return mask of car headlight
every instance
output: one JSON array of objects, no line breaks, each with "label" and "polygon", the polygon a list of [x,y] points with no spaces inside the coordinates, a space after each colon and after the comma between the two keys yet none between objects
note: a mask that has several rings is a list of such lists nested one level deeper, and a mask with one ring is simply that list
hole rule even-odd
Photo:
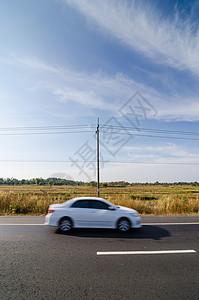
[{"label": "car headlight", "polygon": [[136,213],[131,213],[132,216],[138,216],[138,212],[134,212]]}]

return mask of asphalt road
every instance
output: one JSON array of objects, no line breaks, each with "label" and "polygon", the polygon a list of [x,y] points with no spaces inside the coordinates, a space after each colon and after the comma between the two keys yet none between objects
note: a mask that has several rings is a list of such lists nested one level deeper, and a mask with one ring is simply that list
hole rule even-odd
[{"label": "asphalt road", "polygon": [[[144,225],[140,231],[131,231],[124,235],[112,230],[76,230],[67,235],[58,233],[55,228],[44,226],[44,217],[0,217],[0,299],[29,299],[75,299],[93,299],[98,300],[109,299],[131,299],[148,300],[164,299],[199,300],[199,216],[177,217],[143,217],[142,221]],[[175,250],[192,251],[181,253],[170,253]]]}]

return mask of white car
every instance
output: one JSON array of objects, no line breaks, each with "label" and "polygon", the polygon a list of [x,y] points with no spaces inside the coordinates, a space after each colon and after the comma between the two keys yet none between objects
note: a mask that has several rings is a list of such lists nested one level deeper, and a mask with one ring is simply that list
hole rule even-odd
[{"label": "white car", "polygon": [[89,197],[80,197],[78,198],[74,198],[65,202],[62,204],[53,204],[49,206],[48,213],[45,218],[45,225],[56,226],[63,232],[67,232],[74,228],[116,228],[120,231],[125,232],[132,228],[141,228],[141,220],[139,215],[137,211],[132,209],[121,206],[116,206],[106,200],[101,198]]}]

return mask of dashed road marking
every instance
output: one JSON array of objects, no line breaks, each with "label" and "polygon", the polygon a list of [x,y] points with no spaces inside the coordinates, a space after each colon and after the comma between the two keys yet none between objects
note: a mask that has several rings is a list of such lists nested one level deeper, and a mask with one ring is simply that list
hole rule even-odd
[{"label": "dashed road marking", "polygon": [[[199,225],[199,222],[184,223],[180,223],[174,222],[176,223],[142,223],[143,226],[159,226],[164,225],[162,226],[173,225]],[[47,224],[27,224],[20,223],[22,224],[15,223],[17,224],[13,223],[0,223],[0,226],[43,226]]]},{"label": "dashed road marking", "polygon": [[199,222],[185,223],[173,222],[175,223],[143,223],[141,224],[145,226],[145,225],[149,226],[148,225],[156,226],[165,225],[163,226],[172,225],[199,225]]},{"label": "dashed road marking", "polygon": [[101,252],[97,252],[97,255],[143,255],[160,254],[181,254],[196,253],[196,251],[194,250],[162,250],[160,251],[117,251]]},{"label": "dashed road marking", "polygon": [[196,253],[196,251],[194,250],[163,250],[159,251],[115,251],[101,252],[97,252],[97,255],[135,255],[158,254],[180,254],[185,253],[183,254],[192,253]]},{"label": "dashed road marking", "polygon": [[43,226],[46,224],[17,224],[11,223],[13,224],[9,224],[3,223],[5,224],[0,224],[0,226]]}]

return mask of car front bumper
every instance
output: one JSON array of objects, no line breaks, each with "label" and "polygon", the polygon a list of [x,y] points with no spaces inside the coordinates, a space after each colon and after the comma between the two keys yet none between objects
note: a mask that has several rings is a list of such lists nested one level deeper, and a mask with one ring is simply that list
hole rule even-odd
[{"label": "car front bumper", "polygon": [[132,228],[141,228],[142,227],[141,222],[141,218],[138,214],[137,216],[133,216],[132,219],[132,220],[131,224],[132,222]]}]

